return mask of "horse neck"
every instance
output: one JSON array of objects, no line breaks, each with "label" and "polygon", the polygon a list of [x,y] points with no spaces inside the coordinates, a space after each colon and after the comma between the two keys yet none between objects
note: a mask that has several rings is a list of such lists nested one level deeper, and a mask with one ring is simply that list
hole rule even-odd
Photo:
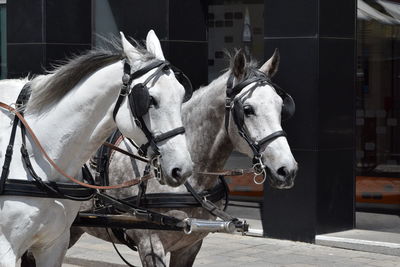
[{"label": "horse neck", "polygon": [[[27,119],[36,135],[51,158],[69,175],[76,175],[81,167],[112,132],[116,127],[112,119],[112,111],[119,93],[119,89],[121,85],[122,64],[118,62],[100,69],[79,83],[56,104],[43,114],[29,114],[29,110],[27,110]],[[41,168],[48,171],[43,171],[48,180],[59,180],[60,176],[54,169],[49,170],[48,164],[42,158],[35,149],[35,159],[40,158],[36,162]]]},{"label": "horse neck", "polygon": [[[215,80],[211,84],[196,91],[191,100],[184,104],[182,112],[183,116],[183,123],[185,127],[187,140],[194,167],[194,172],[205,171],[215,171],[222,170],[233,149],[233,146],[226,132],[224,123],[225,119],[225,110],[226,84],[228,77],[228,73],[226,73]],[[210,177],[194,174],[190,179],[191,183],[198,189],[205,189],[213,186],[216,181],[215,177]]]}]

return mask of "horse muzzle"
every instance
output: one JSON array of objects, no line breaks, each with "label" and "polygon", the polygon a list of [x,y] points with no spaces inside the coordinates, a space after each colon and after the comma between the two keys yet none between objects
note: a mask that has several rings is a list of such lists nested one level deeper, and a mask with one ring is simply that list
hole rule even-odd
[{"label": "horse muzzle", "polygon": [[294,168],[290,170],[284,167],[280,168],[275,172],[272,171],[268,168],[266,168],[266,174],[268,177],[269,182],[272,187],[278,189],[291,189],[294,185],[294,181],[297,174],[297,165],[296,168]]}]

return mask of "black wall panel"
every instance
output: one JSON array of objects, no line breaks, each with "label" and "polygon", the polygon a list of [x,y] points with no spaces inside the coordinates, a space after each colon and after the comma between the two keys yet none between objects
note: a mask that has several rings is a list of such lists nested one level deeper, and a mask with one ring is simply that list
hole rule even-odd
[{"label": "black wall panel", "polygon": [[355,113],[354,109],[355,97],[355,31],[356,1],[302,0],[283,0],[279,1],[265,0],[265,28],[264,37],[266,52],[278,47],[281,53],[281,65],[275,81],[293,95],[296,105],[296,115],[283,126],[288,134],[288,141],[299,164],[299,171],[293,189],[278,192],[266,185],[264,198],[263,217],[264,234],[269,237],[306,241],[313,242],[316,234],[351,229],[354,225],[354,137]]},{"label": "black wall panel", "polygon": [[67,1],[45,0],[14,0],[7,2],[7,45],[8,55],[7,60],[9,77],[19,77],[29,74],[39,74],[44,73],[44,69],[50,69],[52,64],[67,57],[81,52],[91,48],[91,0],[73,0]]}]

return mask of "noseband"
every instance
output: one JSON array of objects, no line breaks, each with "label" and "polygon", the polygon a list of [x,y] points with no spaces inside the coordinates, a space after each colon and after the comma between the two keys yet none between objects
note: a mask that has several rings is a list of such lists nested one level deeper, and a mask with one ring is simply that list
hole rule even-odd
[{"label": "noseband", "polygon": [[[135,122],[141,129],[149,142],[140,146],[138,153],[142,156],[146,156],[147,154],[148,147],[151,146],[156,157],[160,157],[160,152],[157,144],[174,136],[185,133],[184,127],[179,127],[156,136],[153,135],[148,128],[143,118],[144,114],[146,114],[149,107],[151,95],[149,96],[147,85],[153,78],[156,80],[163,74],[168,74],[172,67],[168,61],[157,60],[136,71],[131,74],[131,67],[125,59],[124,66],[124,73],[122,79],[123,84],[121,88],[119,97],[114,108],[113,115],[114,121],[122,102],[126,96],[128,96],[129,106],[132,113],[135,119]],[[132,81],[144,75],[155,68],[157,70],[142,83],[138,83],[131,88]],[[145,102],[145,105],[141,104]]]},{"label": "noseband", "polygon": [[[239,135],[247,142],[253,153],[253,159],[252,159],[254,174],[255,172],[254,181],[257,184],[261,184],[265,181],[266,177],[265,165],[263,163],[261,159],[262,146],[270,143],[280,137],[286,137],[287,135],[283,130],[277,131],[259,140],[253,140],[244,124],[242,99],[245,94],[240,97],[235,97],[247,86],[254,83],[254,84],[248,91],[254,90],[256,88],[267,84],[272,86],[282,98],[288,107],[283,106],[285,112],[290,112],[289,116],[293,115],[294,111],[294,103],[291,97],[276,85],[272,83],[270,79],[263,73],[256,69],[254,69],[251,77],[244,80],[233,86],[234,75],[231,73],[228,79],[227,84],[225,107],[225,126],[227,133],[229,126],[229,118],[231,111],[235,123],[238,129]],[[258,181],[257,177],[263,175],[262,181]]]}]

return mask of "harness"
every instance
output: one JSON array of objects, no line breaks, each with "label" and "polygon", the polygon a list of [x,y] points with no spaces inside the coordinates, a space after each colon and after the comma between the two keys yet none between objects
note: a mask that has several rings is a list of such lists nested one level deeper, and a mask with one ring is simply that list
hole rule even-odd
[{"label": "harness", "polygon": [[[138,184],[143,180],[153,178],[150,174],[140,178],[131,180],[119,185],[105,186],[99,186],[93,185],[93,180],[86,166],[82,169],[84,178],[89,184],[80,181],[68,175],[49,157],[37,138],[23,117],[24,108],[30,97],[30,83],[25,84],[18,97],[16,103],[17,110],[4,103],[0,102],[0,107],[6,109],[15,114],[9,142],[6,150],[5,157],[0,178],[0,194],[41,197],[62,198],[80,201],[84,201],[92,198],[95,193],[95,189],[114,189],[127,187]],[[170,68],[170,64],[166,61],[157,60],[142,68],[132,74],[130,72],[130,66],[125,59],[124,66],[123,85],[121,88],[120,94],[114,108],[113,115],[114,121],[116,115],[125,96],[129,97],[131,112],[137,116],[137,112],[133,110],[134,106],[140,102],[136,98],[140,97],[140,92],[137,96],[135,93],[135,87],[143,89],[148,82],[152,79],[158,79],[160,75],[165,74]],[[29,155],[26,149],[26,131],[29,132],[34,142],[47,160],[60,174],[74,182],[76,184],[60,183],[43,181],[36,173],[30,161]],[[21,149],[22,160],[33,181],[24,181],[13,179],[8,179],[10,165],[12,158],[16,133],[18,125],[20,125],[22,142]],[[139,121],[141,129],[145,132],[148,142],[146,145],[150,144],[155,152],[155,157],[152,162],[159,168],[158,174],[161,175],[161,171],[158,160],[160,156],[157,143],[180,134],[184,133],[184,128],[180,127],[154,137],[147,127],[142,117],[144,113],[139,117],[134,117]],[[144,84],[139,84],[130,89],[133,80],[140,77],[154,68],[158,68],[155,72],[147,78]]]},{"label": "harness", "polygon": [[[0,194],[11,195],[57,198],[64,198],[79,201],[83,201],[91,199],[95,193],[94,189],[83,187],[77,184],[61,183],[43,181],[36,173],[31,163],[26,147],[26,129],[24,124],[20,122],[20,118],[15,115],[9,142],[6,151],[5,158],[0,179]],[[16,132],[18,124],[20,124],[22,143],[20,151],[21,151],[22,159],[26,168],[33,179],[33,181],[26,181],[14,179],[8,179],[10,165],[12,158]],[[20,93],[16,102],[16,106],[20,108],[19,114],[23,115],[24,110],[23,109],[30,97],[30,84],[26,83]]]},{"label": "harness", "polygon": [[[206,199],[214,203],[226,198],[226,201],[224,211],[228,204],[228,187],[222,175],[218,175],[220,182],[214,188],[200,192],[196,192],[186,181],[185,185],[188,189],[188,193],[146,193],[147,185],[147,181],[144,181],[139,184],[139,191],[137,196],[133,196],[123,199],[124,202],[143,208],[148,208],[152,209],[157,208],[179,208],[202,207],[201,200]],[[124,139],[125,137],[117,130],[106,140],[113,146],[104,146],[100,147],[95,156],[91,162],[91,166],[96,169],[96,173],[95,182],[103,185],[109,185],[109,175],[108,177],[109,164],[112,158],[113,152]],[[140,175],[139,170],[134,170],[136,176]],[[134,154],[130,154],[129,156],[137,159]],[[149,171],[146,167],[145,173]],[[144,161],[144,159],[139,158],[139,160]],[[195,199],[197,195],[200,199]],[[127,152],[123,150],[119,152]],[[134,143],[133,145],[138,148]]]},{"label": "harness", "polygon": [[[175,208],[203,208],[213,215],[222,219],[230,223],[231,227],[240,231],[244,232],[248,231],[248,224],[232,216],[225,212],[228,205],[228,197],[229,189],[222,174],[230,175],[228,174],[238,175],[244,173],[239,171],[217,173],[205,173],[201,172],[200,174],[218,175],[219,181],[216,186],[211,189],[198,192],[187,182],[184,184],[188,192],[186,193],[146,193],[147,181],[142,181],[139,185],[139,191],[137,195],[118,200],[125,204],[147,212],[153,212],[147,209],[164,208],[172,209]],[[123,140],[125,138],[117,130],[107,139],[108,145],[100,148],[91,162],[91,166],[96,169],[96,182],[102,184],[109,184],[109,178],[108,174],[109,164],[112,158],[113,152]],[[108,225],[113,225],[110,230],[120,243],[124,244],[133,250],[137,252],[137,244],[126,233],[126,229],[144,229],[167,230],[182,230],[182,228],[177,227],[176,220],[169,224],[160,225],[149,222],[144,223],[138,222],[121,223],[117,221],[107,222]],[[94,203],[96,207],[93,213],[86,215],[81,212],[74,224],[75,225],[85,225],[86,217],[99,216],[96,214],[120,214],[114,205],[108,205],[102,197]],[[223,210],[214,204],[224,199],[226,201]],[[98,224],[102,224],[108,218],[100,215]],[[121,152],[134,158],[138,157],[126,151],[122,150]],[[126,262],[114,244],[114,247],[121,258],[130,266],[128,262]],[[108,230],[107,231],[111,242],[114,243],[113,239]],[[138,145],[133,144],[138,150]],[[142,157],[138,159],[144,161]],[[148,171],[147,167],[144,172]]]}]

